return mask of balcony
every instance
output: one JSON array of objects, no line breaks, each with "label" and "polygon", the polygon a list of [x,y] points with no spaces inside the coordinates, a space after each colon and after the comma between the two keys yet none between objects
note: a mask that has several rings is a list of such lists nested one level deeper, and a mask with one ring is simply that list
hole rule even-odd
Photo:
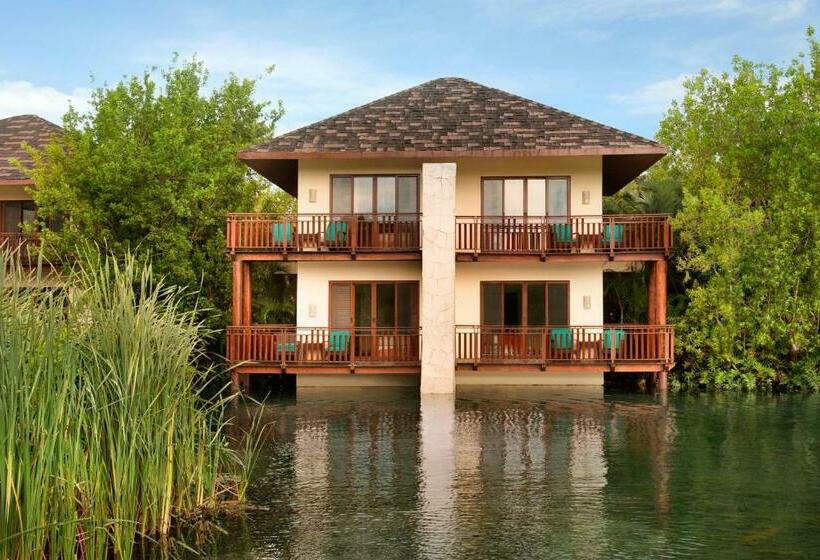
[{"label": "balcony", "polygon": [[646,325],[617,324],[597,326],[503,327],[456,326],[456,362],[458,367],[478,369],[483,366],[493,366],[489,369],[502,369],[508,367],[515,370],[538,369],[542,370],[551,369],[567,370],[580,369],[606,369],[625,372],[645,372],[671,368],[674,364],[674,327],[665,325]]},{"label": "balcony", "polygon": [[7,251],[19,256],[22,266],[36,266],[37,256],[35,249],[40,246],[40,240],[37,235],[27,234],[16,232],[0,232],[0,251]]},{"label": "balcony", "polygon": [[339,329],[304,327],[296,327],[292,325],[254,325],[248,326],[227,327],[227,358],[241,370],[258,373],[420,373],[420,330],[416,328],[357,328]]},{"label": "balcony", "polygon": [[617,260],[659,260],[667,257],[672,247],[672,234],[667,215],[604,215],[600,216],[537,217],[527,216],[512,217],[506,216],[461,216],[456,218],[456,254],[458,260],[547,260],[570,261],[590,260],[594,261]]},{"label": "balcony", "polygon": [[228,251],[233,254],[242,253],[250,259],[265,260],[420,260],[421,240],[419,214],[303,214],[287,216],[254,213],[250,214],[228,214],[226,241]]}]

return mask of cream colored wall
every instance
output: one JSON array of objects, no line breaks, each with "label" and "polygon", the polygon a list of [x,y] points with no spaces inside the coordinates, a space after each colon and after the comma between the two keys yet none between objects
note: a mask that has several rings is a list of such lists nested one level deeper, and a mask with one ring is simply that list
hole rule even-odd
[{"label": "cream colored wall", "polygon": [[0,201],[19,200],[32,200],[32,196],[26,191],[27,187],[20,185],[0,185]]},{"label": "cream colored wall", "polygon": [[[299,262],[297,269],[297,325],[303,327],[327,327],[329,315],[329,283],[333,281],[414,280],[421,281],[421,264],[417,262],[351,262]],[[316,316],[310,317],[310,305],[316,305]]]},{"label": "cream colored wall", "polygon": [[[457,163],[456,192],[456,215],[479,215],[481,211],[481,176],[570,176],[570,210],[573,215],[598,215],[602,213],[602,160],[600,156],[578,156],[574,157],[501,158],[462,158],[446,159]],[[346,160],[342,159],[306,160],[299,161],[298,186],[299,213],[326,213],[330,211],[330,174],[384,173],[408,173],[421,174],[422,164],[431,160],[398,158],[394,159],[374,159]],[[590,191],[590,204],[582,204],[582,191]],[[314,204],[309,201],[310,189],[316,189],[317,199]]]},{"label": "cream colored wall", "polygon": [[[573,326],[598,325],[603,324],[603,265],[599,263],[526,263],[485,263],[459,262],[456,268],[456,325],[480,325],[480,282],[485,281],[569,281],[570,313],[570,321]],[[590,309],[583,309],[583,296],[590,296]]]}]

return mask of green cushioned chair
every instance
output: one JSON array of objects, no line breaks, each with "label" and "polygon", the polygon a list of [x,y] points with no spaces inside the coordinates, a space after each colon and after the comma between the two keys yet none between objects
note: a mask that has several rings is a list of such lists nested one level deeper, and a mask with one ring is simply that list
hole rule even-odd
[{"label": "green cushioned chair", "polygon": [[348,330],[331,330],[328,335],[328,340],[326,348],[328,352],[344,352],[347,350],[351,335]]},{"label": "green cushioned chair", "polygon": [[603,343],[603,347],[607,349],[618,348],[624,342],[626,335],[625,329],[613,328],[615,329],[605,328],[602,337]]},{"label": "green cushioned chair", "polygon": [[347,241],[348,231],[348,226],[347,222],[339,221],[332,221],[325,227],[325,241],[329,243],[343,243]]},{"label": "green cushioned chair", "polygon": [[272,236],[275,244],[292,243],[292,224],[288,223],[275,223],[272,227]]},{"label": "green cushioned chair", "polygon": [[296,352],[297,346],[297,342],[290,342],[286,343],[277,343],[277,352],[280,353],[284,352],[287,353],[292,353]]},{"label": "green cushioned chair", "polygon": [[563,243],[570,243],[573,241],[572,228],[571,224],[561,223],[563,224],[550,224],[550,228],[553,235],[556,241]]},{"label": "green cushioned chair", "polygon": [[620,243],[623,239],[624,233],[624,224],[617,224],[613,225],[607,224],[604,227],[603,238],[607,245],[610,241],[610,235],[612,235],[613,240],[616,244]]},{"label": "green cushioned chair", "polygon": [[550,328],[550,336],[551,348],[557,350],[569,350],[573,348],[572,333],[571,328]]}]

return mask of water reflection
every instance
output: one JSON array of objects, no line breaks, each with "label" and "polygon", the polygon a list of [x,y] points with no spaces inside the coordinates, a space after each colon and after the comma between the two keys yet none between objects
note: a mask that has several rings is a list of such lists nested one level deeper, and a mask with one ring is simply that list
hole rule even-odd
[{"label": "water reflection", "polygon": [[[687,398],[672,399],[668,405],[650,396],[605,396],[600,389],[519,388],[463,391],[457,397],[418,397],[413,390],[362,390],[301,392],[296,400],[268,402],[263,412],[276,422],[275,437],[266,448],[249,499],[270,509],[250,516],[245,524],[228,522],[229,535],[218,540],[215,552],[226,558],[390,558],[563,557],[567,558],[702,557],[717,551],[732,550],[735,556],[752,556],[776,540],[781,547],[787,534],[798,551],[809,542],[820,546],[820,506],[806,498],[820,493],[820,454],[814,434],[820,431],[820,415],[809,405],[798,406],[800,414],[786,423],[780,416],[790,411],[756,403],[737,405]],[[787,495],[802,517],[780,519],[779,526],[749,518],[753,509],[738,509],[738,503],[753,503],[761,511],[772,511]],[[782,457],[791,457],[794,473],[790,488],[778,487],[777,478],[761,479],[755,468],[784,467]],[[795,535],[795,526],[813,530],[810,537]],[[797,417],[802,427],[799,440],[793,435]],[[754,440],[739,421],[754,427]],[[769,448],[754,448],[761,441]]]}]

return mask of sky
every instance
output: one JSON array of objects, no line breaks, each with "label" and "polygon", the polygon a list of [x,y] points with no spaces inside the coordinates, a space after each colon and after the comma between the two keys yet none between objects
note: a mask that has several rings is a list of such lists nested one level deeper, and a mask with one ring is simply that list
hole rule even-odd
[{"label": "sky", "polygon": [[[459,76],[492,86],[625,130],[653,138],[669,101],[682,96],[682,80],[704,68],[714,72],[729,71],[733,54],[766,63],[786,63],[806,47],[805,28],[820,23],[818,0],[444,0],[419,2],[384,0],[367,2],[181,1],[77,2],[0,0],[0,15],[7,22],[0,37],[0,117],[33,112],[58,123],[70,102],[83,111],[92,89],[152,67],[170,64],[174,53],[203,59],[216,86],[231,71],[242,77],[259,77],[258,99],[283,102],[286,113],[276,131],[282,133],[405,88],[443,76]],[[274,73],[265,77],[263,69],[275,64]]]}]

